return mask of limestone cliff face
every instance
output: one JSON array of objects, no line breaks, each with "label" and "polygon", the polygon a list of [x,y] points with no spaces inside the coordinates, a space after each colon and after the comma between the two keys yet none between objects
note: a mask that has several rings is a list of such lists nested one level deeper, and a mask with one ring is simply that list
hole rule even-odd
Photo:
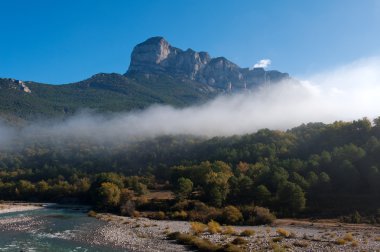
[{"label": "limestone cliff face", "polygon": [[266,71],[262,68],[256,68],[252,70],[245,68],[241,68],[235,64],[223,57],[213,58],[206,52],[197,52],[190,49],[184,51],[178,48],[172,46],[162,37],[153,37],[137,45],[132,52],[130,65],[126,75],[131,76],[138,74],[166,74],[176,78],[184,78],[206,84],[212,87],[229,91],[238,90],[249,88],[265,83],[278,81],[284,79],[289,78],[289,74],[276,71]]}]

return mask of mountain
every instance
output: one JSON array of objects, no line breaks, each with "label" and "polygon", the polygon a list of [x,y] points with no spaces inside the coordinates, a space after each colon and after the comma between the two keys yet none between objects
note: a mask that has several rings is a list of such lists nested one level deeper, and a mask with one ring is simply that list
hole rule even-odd
[{"label": "mountain", "polygon": [[184,51],[172,46],[162,37],[153,37],[136,46],[132,53],[130,66],[125,76],[131,76],[144,74],[148,77],[152,74],[167,74],[176,78],[193,80],[211,87],[217,89],[230,91],[251,88],[266,82],[277,81],[290,77],[287,73],[282,73],[278,71],[266,71],[262,68],[241,68],[232,62],[223,57],[211,58],[207,52],[197,52],[191,49]]},{"label": "mountain", "polygon": [[184,51],[170,45],[163,37],[153,37],[137,45],[133,50],[129,68],[125,74],[108,73],[101,73],[79,82],[60,85],[52,85],[28,81],[0,78],[0,119],[13,122],[22,122],[44,118],[63,117],[70,115],[81,109],[90,109],[102,112],[108,112],[127,111],[135,109],[142,109],[153,104],[166,104],[178,107],[182,107],[199,103],[203,103],[221,93],[233,92],[251,88],[262,84],[289,78],[288,74],[275,71],[266,71],[262,68],[249,69],[240,67],[223,57],[213,58],[206,52],[196,52],[190,49]]}]

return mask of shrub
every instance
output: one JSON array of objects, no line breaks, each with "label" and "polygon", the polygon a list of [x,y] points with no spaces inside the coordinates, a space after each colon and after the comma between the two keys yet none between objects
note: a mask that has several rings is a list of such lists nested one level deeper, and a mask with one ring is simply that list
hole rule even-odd
[{"label": "shrub", "polygon": [[293,244],[293,246],[297,247],[301,247],[304,248],[308,247],[309,243],[305,241],[295,241]]},{"label": "shrub", "polygon": [[86,214],[90,217],[96,217],[97,213],[95,211],[91,210]]},{"label": "shrub", "polygon": [[353,241],[351,244],[352,247],[356,247],[360,244],[356,241]]},{"label": "shrub", "polygon": [[228,206],[224,208],[222,212],[222,218],[225,223],[230,224],[235,224],[239,223],[243,220],[243,216],[239,209],[233,206]]},{"label": "shrub", "polygon": [[243,245],[248,243],[248,241],[240,237],[238,237],[234,239],[231,243],[235,245]]},{"label": "shrub", "polygon": [[291,233],[288,231],[284,229],[280,228],[276,230],[276,231],[280,236],[288,238],[289,237]]},{"label": "shrub", "polygon": [[276,218],[276,216],[270,212],[270,210],[266,208],[262,207],[255,207],[254,211],[255,215],[255,221],[254,221],[256,225],[272,224]]},{"label": "shrub", "polygon": [[237,246],[233,244],[229,243],[227,244],[221,249],[218,251],[225,252],[244,252],[244,250]]},{"label": "shrub", "polygon": [[206,239],[199,238],[195,236],[187,234],[183,234],[178,232],[174,232],[167,235],[167,238],[172,240],[176,240],[179,244],[188,245],[198,250],[199,251],[221,251],[222,249],[221,247],[213,243]]},{"label": "shrub", "polygon": [[205,232],[205,231],[207,227],[208,226],[204,224],[199,222],[190,222],[191,229],[195,234],[199,234]]},{"label": "shrub", "polygon": [[354,240],[354,238],[352,234],[353,233],[346,233],[344,237],[342,238],[346,241],[349,241],[350,242]]},{"label": "shrub", "polygon": [[277,244],[272,244],[272,246],[273,252],[286,252],[286,249]]},{"label": "shrub", "polygon": [[135,203],[131,200],[127,200],[127,201],[123,203],[120,207],[120,211],[121,215],[129,216],[133,216],[133,214],[135,210]]},{"label": "shrub", "polygon": [[233,227],[229,226],[225,227],[223,230],[223,234],[228,235],[235,235],[236,233],[236,232]]},{"label": "shrub", "polygon": [[212,219],[209,223],[208,221],[207,227],[208,225],[208,232],[212,234],[219,233],[223,232],[222,231],[221,227],[219,223],[213,220]]},{"label": "shrub", "polygon": [[176,211],[172,214],[172,218],[176,219],[185,220],[187,219],[188,215],[186,211],[180,210],[182,211]]},{"label": "shrub", "polygon": [[283,237],[275,237],[271,240],[274,242],[281,242],[283,239]]},{"label": "shrub", "polygon": [[245,229],[247,230],[243,230],[240,234],[241,236],[250,237],[248,236],[253,236],[255,233],[255,231],[253,230]]},{"label": "shrub", "polygon": [[259,225],[272,224],[273,222],[276,218],[274,214],[270,212],[270,210],[266,208],[257,206],[256,207],[251,205],[252,206],[244,206],[240,207],[240,209],[243,215],[245,222],[246,223],[252,225]]},{"label": "shrub", "polygon": [[335,244],[340,245],[342,245],[346,244],[346,240],[339,238],[341,239],[337,239],[335,242]]}]

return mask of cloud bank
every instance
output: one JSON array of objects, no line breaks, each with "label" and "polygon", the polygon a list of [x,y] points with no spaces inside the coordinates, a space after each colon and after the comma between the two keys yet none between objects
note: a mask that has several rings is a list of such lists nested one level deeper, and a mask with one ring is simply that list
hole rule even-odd
[{"label": "cloud bank", "polygon": [[42,122],[34,124],[17,131],[8,127],[0,125],[0,145],[9,144],[17,140],[23,139],[31,141],[45,138],[54,139],[86,139],[103,142],[126,141],[163,135],[191,134],[209,137],[251,133],[263,128],[286,130],[304,123],[313,122],[323,122],[328,123],[338,120],[352,120],[364,117],[374,118],[380,116],[380,58],[372,58],[362,60],[328,71],[311,76],[306,81],[286,81],[259,88],[246,93],[221,96],[205,104],[181,109],[177,109],[170,106],[160,106],[156,105],[142,111],[105,115],[82,112],[62,122]]}]

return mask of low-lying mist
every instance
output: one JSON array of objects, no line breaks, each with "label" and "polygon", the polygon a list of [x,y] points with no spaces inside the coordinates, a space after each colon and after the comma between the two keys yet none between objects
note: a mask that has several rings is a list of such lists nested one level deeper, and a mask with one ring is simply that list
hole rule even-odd
[{"label": "low-lying mist", "polygon": [[374,118],[380,116],[380,58],[371,58],[357,61],[339,68],[310,76],[304,81],[288,81],[267,85],[250,92],[221,96],[205,104],[181,109],[177,109],[170,106],[155,105],[145,110],[125,113],[117,113],[110,115],[105,115],[88,112],[81,112],[63,122],[39,122],[17,130],[0,123],[0,147],[8,146],[14,142],[53,139],[58,142],[62,139],[83,139],[96,142],[108,143],[133,140],[154,137],[162,135],[171,135],[188,134],[208,137],[252,133],[263,128],[286,130],[304,123],[313,122],[323,122],[328,123],[339,120],[352,120],[364,117]]}]

